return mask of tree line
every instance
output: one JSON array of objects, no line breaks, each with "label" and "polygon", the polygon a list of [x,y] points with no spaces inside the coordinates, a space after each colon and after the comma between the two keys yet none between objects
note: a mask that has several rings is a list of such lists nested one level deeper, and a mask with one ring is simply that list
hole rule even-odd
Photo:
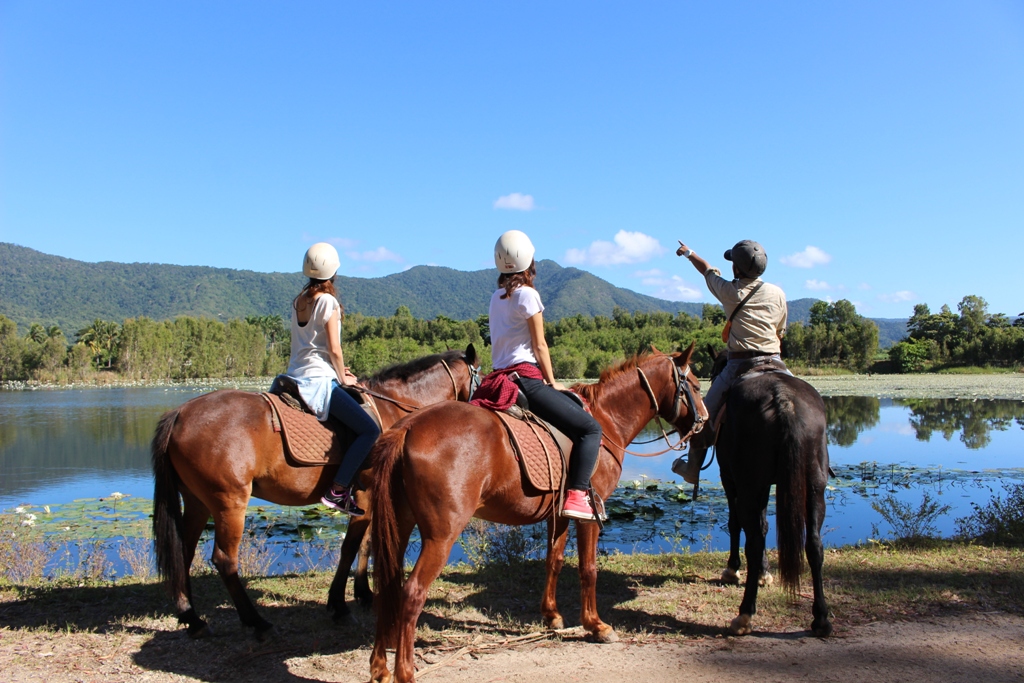
[{"label": "tree line", "polygon": [[981,297],[969,294],[960,301],[955,314],[947,305],[943,305],[938,313],[933,314],[927,304],[917,304],[908,323],[908,336],[890,349],[889,358],[896,372],[917,372],[945,367],[968,366],[986,366],[1019,367],[1024,361],[1024,312],[1012,320],[1004,313],[989,313],[987,302]]},{"label": "tree line", "polygon": [[[145,317],[129,318],[120,323],[98,319],[69,336],[58,327],[33,324],[25,336],[19,336],[15,323],[0,314],[0,380],[76,381],[104,371],[129,380],[181,380],[205,378],[270,376],[285,371],[290,353],[290,325],[279,315],[251,316],[224,322],[210,318],[185,316],[159,322]],[[721,306],[705,304],[700,316],[662,312],[632,312],[616,307],[611,316],[579,314],[544,324],[556,376],[567,378],[597,378],[603,368],[655,346],[666,353],[696,343],[695,370],[704,377],[711,372],[713,353],[725,348],[720,335],[726,319]],[[346,363],[361,377],[389,365],[475,343],[486,368],[490,366],[490,350],[484,341],[489,335],[487,315],[471,320],[455,320],[442,315],[431,320],[415,319],[406,306],[400,306],[392,316],[376,317],[355,313],[344,316],[342,335]],[[826,365],[862,371],[877,352],[877,326],[856,314],[852,303],[815,303],[809,324],[792,323],[783,346],[787,360],[798,365]]]}]

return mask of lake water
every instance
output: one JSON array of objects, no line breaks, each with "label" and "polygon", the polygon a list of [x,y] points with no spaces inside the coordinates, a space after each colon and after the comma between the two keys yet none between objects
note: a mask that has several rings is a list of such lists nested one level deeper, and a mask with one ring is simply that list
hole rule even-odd
[{"label": "lake water", "polygon": [[[825,399],[829,409],[831,462],[839,477],[831,481],[824,540],[834,547],[888,535],[890,528],[870,504],[890,495],[916,508],[927,494],[952,510],[935,521],[940,535],[952,535],[955,518],[971,513],[971,502],[984,504],[1008,482],[1024,480],[1024,401],[916,400],[839,397]],[[114,388],[102,389],[0,392],[0,511],[22,506],[32,511],[72,509],[74,500],[83,506],[102,504],[87,502],[118,492],[136,505],[121,504],[113,513],[144,518],[152,492],[148,447],[159,415],[204,391],[191,388]],[[613,517],[602,536],[602,550],[726,549],[725,512],[715,464],[705,472],[701,496],[691,501],[692,487],[682,487],[670,469],[672,454],[652,458],[626,457],[621,487],[609,504]],[[306,536],[326,530],[343,533],[344,523],[301,510],[283,510],[253,500],[252,508],[275,523],[276,533]],[[103,520],[111,519],[109,508],[92,514],[94,535],[103,533]],[[664,446],[654,443],[631,448],[653,453]],[[637,441],[653,438],[654,433],[647,430]],[[463,557],[458,547],[452,558]]]}]

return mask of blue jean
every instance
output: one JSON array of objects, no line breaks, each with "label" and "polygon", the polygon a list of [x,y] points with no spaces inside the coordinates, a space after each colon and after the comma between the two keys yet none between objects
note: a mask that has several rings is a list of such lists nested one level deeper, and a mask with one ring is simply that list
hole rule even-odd
[{"label": "blue jean", "polygon": [[356,437],[345,453],[334,480],[336,484],[346,487],[350,486],[356,474],[362,467],[371,449],[381,432],[373,418],[335,381],[333,381],[328,413],[333,417],[344,424],[356,433]]},{"label": "blue jean", "polygon": [[[708,425],[714,427],[716,417],[724,402],[729,389],[736,381],[740,367],[749,363],[749,359],[730,359],[721,373],[714,379],[708,392],[704,398],[704,403],[708,413]],[[777,361],[781,361],[781,355],[774,354],[769,357]],[[793,375],[787,369],[788,374]]]}]

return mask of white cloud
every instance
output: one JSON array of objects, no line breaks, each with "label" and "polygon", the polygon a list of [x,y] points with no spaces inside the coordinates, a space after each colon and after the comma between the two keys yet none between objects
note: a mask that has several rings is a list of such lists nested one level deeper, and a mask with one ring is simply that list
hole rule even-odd
[{"label": "white cloud", "polygon": [[528,211],[532,211],[535,207],[534,199],[532,195],[517,193],[513,193],[499,197],[492,206],[496,209]]},{"label": "white cloud", "polygon": [[353,249],[358,245],[359,241],[347,238],[339,238],[327,238],[325,241],[333,245],[338,248],[345,249]]},{"label": "white cloud", "polygon": [[914,300],[916,298],[916,294],[907,290],[902,290],[888,294],[882,294],[878,295],[879,299],[885,302],[892,303],[906,302]]},{"label": "white cloud", "polygon": [[826,282],[814,279],[810,279],[805,281],[805,286],[807,289],[820,291],[829,290],[833,287]]},{"label": "white cloud", "polygon": [[658,269],[652,269],[650,270],[643,270],[634,272],[632,276],[639,278],[655,278],[663,276],[663,272]]},{"label": "white cloud", "polygon": [[780,262],[785,265],[798,268],[811,268],[817,265],[823,265],[829,263],[833,257],[817,247],[809,245],[803,251],[787,256],[780,257]]},{"label": "white cloud", "polygon": [[858,287],[858,289],[863,290],[868,290],[872,289],[871,285],[867,283],[861,283]]},{"label": "white cloud", "polygon": [[652,295],[664,299],[672,301],[697,301],[703,298],[703,292],[700,288],[693,286],[677,275],[667,277],[660,271],[656,269],[648,271],[639,271],[633,275],[641,278],[642,283],[646,286],[657,288]]},{"label": "white cloud", "polygon": [[566,252],[565,261],[570,264],[585,264],[593,266],[603,266],[639,263],[659,255],[665,251],[657,239],[643,233],[620,230],[614,237],[612,242],[597,240],[585,249],[570,249]]},{"label": "white cloud", "polygon": [[373,250],[360,252],[350,251],[345,253],[347,257],[355,261],[380,262],[387,261],[402,262],[404,258],[382,246]]}]

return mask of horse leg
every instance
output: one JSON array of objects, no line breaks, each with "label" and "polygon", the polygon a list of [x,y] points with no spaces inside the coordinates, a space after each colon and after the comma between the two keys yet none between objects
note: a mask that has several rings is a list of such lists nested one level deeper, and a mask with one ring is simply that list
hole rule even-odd
[{"label": "horse leg", "polygon": [[192,604],[193,600],[190,576],[190,570],[200,538],[210,516],[210,511],[198,498],[186,490],[181,493],[184,503],[182,523],[182,545],[183,563],[186,569],[186,594],[172,596],[176,605],[179,623],[186,624],[189,637],[198,638],[213,634],[211,628],[196,612]]},{"label": "horse leg", "polygon": [[[362,572],[362,579],[368,591],[368,582],[365,575],[366,563],[364,552],[364,542],[368,541],[369,537],[366,533],[370,518],[366,515],[351,519],[342,545],[337,569],[329,590],[327,604],[327,610],[333,612],[333,618],[337,621],[350,614],[345,600],[345,596],[348,573],[358,553],[360,558],[359,568]],[[357,574],[356,592],[358,597],[359,587]]]},{"label": "horse leg", "polygon": [[593,636],[598,643],[616,642],[618,637],[613,628],[601,620],[598,614],[596,595],[597,571],[596,560],[598,539],[600,530],[597,524],[576,522],[581,590],[581,623]]},{"label": "horse leg", "polygon": [[212,559],[235,605],[243,625],[255,629],[255,636],[262,641],[273,626],[259,615],[254,605],[250,600],[238,575],[239,557],[239,548],[244,528],[246,501],[233,508],[221,510],[214,513],[215,535],[215,546]]},{"label": "horse leg", "polygon": [[548,520],[548,544],[546,562],[546,580],[541,605],[541,611],[545,627],[551,629],[560,629],[564,627],[564,620],[557,607],[557,580],[564,563],[564,552],[568,537],[568,518],[557,516]]},{"label": "horse leg", "polygon": [[430,585],[439,576],[445,565],[455,540],[456,536],[440,539],[423,539],[420,555],[403,588],[402,607],[398,625],[399,639],[396,649],[395,664],[395,683],[408,683],[414,680],[415,669],[414,664],[415,638],[416,625],[426,600]]},{"label": "horse leg", "polygon": [[369,520],[363,532],[363,538],[360,544],[357,559],[356,573],[354,579],[354,596],[364,608],[372,608],[373,592],[370,587],[368,571],[369,559],[372,552],[371,536],[372,532],[372,520]]},{"label": "horse leg", "polygon": [[742,526],[746,536],[745,549],[745,555],[748,569],[744,593],[738,616],[732,620],[729,629],[733,635],[746,635],[752,632],[752,618],[756,612],[756,600],[765,549],[765,533],[760,523],[762,516],[746,512],[743,516]]},{"label": "horse leg", "polygon": [[[762,553],[761,568],[761,572],[759,580],[759,586],[771,586],[774,582],[774,576],[770,573],[767,553],[765,549]],[[766,538],[768,530],[767,513],[767,507],[761,511],[760,520],[762,537]]]},{"label": "horse leg", "polygon": [[829,619],[829,610],[824,596],[823,581],[823,546],[820,534],[825,512],[824,489],[815,487],[809,494],[809,511],[806,532],[806,537],[805,551],[811,571],[813,584],[813,604],[812,609],[813,619],[811,629],[814,635],[820,637],[826,637],[832,634],[832,625]]},{"label": "horse leg", "polygon": [[730,550],[726,568],[721,575],[721,580],[724,584],[731,585],[739,585],[739,577],[738,572],[740,568],[741,564],[739,552],[741,527],[738,517],[734,512],[735,503],[734,497],[731,493],[727,493],[727,499],[729,515],[728,516],[728,526],[730,542]]}]

